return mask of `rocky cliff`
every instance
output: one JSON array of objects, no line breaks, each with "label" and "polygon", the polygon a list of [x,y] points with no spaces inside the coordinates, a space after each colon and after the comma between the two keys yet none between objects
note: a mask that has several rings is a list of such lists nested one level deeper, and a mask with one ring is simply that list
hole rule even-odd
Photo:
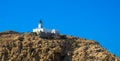
[{"label": "rocky cliff", "polygon": [[46,39],[41,38],[37,35],[33,33],[22,33],[14,32],[8,31],[10,32],[1,32],[0,35],[0,61],[120,61],[120,58],[117,57],[109,52],[105,49],[100,46],[99,43],[98,43],[93,40],[87,40],[83,38],[79,38],[68,36],[67,35],[66,39]]}]

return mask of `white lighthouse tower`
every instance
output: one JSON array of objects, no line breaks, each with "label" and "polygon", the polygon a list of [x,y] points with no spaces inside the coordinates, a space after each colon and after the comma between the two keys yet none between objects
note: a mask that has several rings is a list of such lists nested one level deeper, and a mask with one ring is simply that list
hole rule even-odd
[{"label": "white lighthouse tower", "polygon": [[41,19],[38,25],[38,28],[42,28],[42,22]]},{"label": "white lighthouse tower", "polygon": [[43,28],[42,24],[42,20],[41,19],[38,25],[38,28],[33,29],[33,32],[38,33],[42,32],[46,33],[50,33],[56,34],[60,33],[56,30],[55,29],[51,30]]},{"label": "white lighthouse tower", "polygon": [[38,28],[33,29],[33,32],[40,33],[40,32],[44,32],[44,30],[42,26],[42,22],[41,19],[38,25]]}]

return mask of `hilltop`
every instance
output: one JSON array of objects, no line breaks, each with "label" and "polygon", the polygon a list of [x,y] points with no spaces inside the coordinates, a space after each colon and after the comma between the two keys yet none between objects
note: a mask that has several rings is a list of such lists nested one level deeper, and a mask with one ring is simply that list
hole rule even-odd
[{"label": "hilltop", "polygon": [[71,36],[61,37],[62,35],[58,35],[60,36],[60,38],[42,38],[38,35],[34,33],[22,33],[11,31],[7,31],[5,32],[1,32],[0,35],[0,61],[120,61],[120,58],[117,57],[113,54],[112,54],[105,49],[97,42],[93,40],[89,40],[82,38],[73,37]]}]

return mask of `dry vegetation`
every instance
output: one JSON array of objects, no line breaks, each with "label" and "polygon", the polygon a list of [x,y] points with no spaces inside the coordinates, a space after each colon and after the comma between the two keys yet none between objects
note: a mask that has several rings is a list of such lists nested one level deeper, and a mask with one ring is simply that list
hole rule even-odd
[{"label": "dry vegetation", "polygon": [[10,32],[6,33],[4,32],[5,33],[0,33],[0,61],[120,61],[120,59],[114,55],[110,53],[103,48],[96,42],[92,40],[90,41],[82,38],[68,37],[65,39],[43,39],[36,35],[32,33],[18,34],[20,33],[8,33]]}]

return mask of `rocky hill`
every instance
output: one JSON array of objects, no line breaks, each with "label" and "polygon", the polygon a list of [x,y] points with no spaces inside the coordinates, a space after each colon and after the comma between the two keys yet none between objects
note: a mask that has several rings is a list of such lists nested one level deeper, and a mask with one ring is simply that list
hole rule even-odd
[{"label": "rocky hill", "polygon": [[69,36],[65,36],[67,37],[63,39],[62,38],[56,39],[52,39],[40,38],[40,36],[35,34],[36,33],[21,33],[10,31],[6,31],[8,32],[1,32],[0,35],[0,61],[120,61],[120,58],[117,57],[109,52],[105,49],[100,46],[99,43],[94,41],[95,40],[87,40],[83,38],[78,38]]}]

